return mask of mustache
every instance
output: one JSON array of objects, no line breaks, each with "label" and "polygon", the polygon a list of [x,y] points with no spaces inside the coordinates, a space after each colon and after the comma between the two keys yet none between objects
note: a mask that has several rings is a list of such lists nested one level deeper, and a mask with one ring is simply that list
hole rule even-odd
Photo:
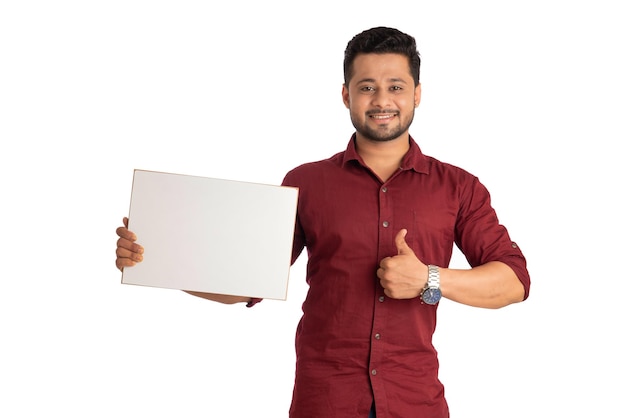
[{"label": "mustache", "polygon": [[376,110],[370,110],[366,111],[365,115],[368,116],[386,114],[391,114],[396,115],[400,113],[399,110],[390,109],[386,109],[382,110],[378,109]]}]

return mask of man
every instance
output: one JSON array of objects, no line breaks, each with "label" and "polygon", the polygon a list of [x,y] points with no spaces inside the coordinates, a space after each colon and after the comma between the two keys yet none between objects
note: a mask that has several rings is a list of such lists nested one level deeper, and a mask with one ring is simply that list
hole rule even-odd
[{"label": "man", "polygon": [[[408,132],[422,95],[419,80],[420,60],[414,38],[395,29],[380,27],[361,32],[349,42],[345,52],[343,98],[356,131],[345,150],[326,160],[305,164],[286,174],[283,184],[300,188],[292,262],[306,246],[308,254],[307,281],[309,287],[296,337],[296,375],[290,417],[412,417],[441,418],[449,416],[443,387],[438,378],[438,358],[432,342],[440,296],[468,305],[494,309],[527,299],[531,283],[523,254],[499,223],[486,189],[472,174],[423,154]],[[116,265],[120,270],[142,260],[143,252],[131,230],[120,226]],[[455,242],[473,268],[465,270],[447,269]],[[252,307],[259,299],[190,292],[195,295],[224,303],[244,302]]]}]

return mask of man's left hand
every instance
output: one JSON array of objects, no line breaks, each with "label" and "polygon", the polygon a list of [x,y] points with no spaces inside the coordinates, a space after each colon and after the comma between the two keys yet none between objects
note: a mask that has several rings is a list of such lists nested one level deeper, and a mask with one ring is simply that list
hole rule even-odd
[{"label": "man's left hand", "polygon": [[407,233],[407,229],[401,229],[395,237],[395,241],[398,252],[397,256],[387,257],[381,260],[377,275],[386,295],[395,299],[408,299],[418,297],[421,293],[427,281],[428,273],[428,267],[418,259],[414,252],[405,240]]}]

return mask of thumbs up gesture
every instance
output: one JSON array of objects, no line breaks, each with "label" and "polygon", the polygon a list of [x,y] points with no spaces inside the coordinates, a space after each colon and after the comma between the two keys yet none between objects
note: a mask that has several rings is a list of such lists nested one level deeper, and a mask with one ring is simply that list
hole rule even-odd
[{"label": "thumbs up gesture", "polygon": [[381,285],[384,289],[384,293],[389,297],[397,299],[407,299],[414,298],[420,295],[427,281],[428,273],[428,267],[418,259],[413,251],[406,241],[407,230],[403,229],[398,232],[395,238],[398,254],[394,256],[384,258],[380,263],[377,273]]}]

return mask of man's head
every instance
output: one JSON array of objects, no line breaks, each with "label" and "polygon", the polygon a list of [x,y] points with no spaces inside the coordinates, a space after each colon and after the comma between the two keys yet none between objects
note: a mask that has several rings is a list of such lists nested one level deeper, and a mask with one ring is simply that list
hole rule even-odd
[{"label": "man's head", "polygon": [[353,66],[355,58],[360,54],[366,54],[371,53],[380,54],[391,53],[405,55],[408,59],[409,65],[416,87],[419,83],[421,58],[417,49],[415,39],[411,36],[393,28],[383,27],[376,27],[364,31],[354,37],[347,45],[344,56],[344,83],[348,85],[353,74]]},{"label": "man's head", "polygon": [[421,86],[419,82],[420,57],[417,51],[414,38],[395,29],[387,28],[372,28],[354,37],[348,44],[345,54],[344,66],[345,82],[342,88],[342,98],[345,105],[350,111],[350,116],[357,133],[357,141],[363,140],[377,142],[385,142],[400,139],[408,139],[408,130],[413,120],[414,112],[421,100]]}]

